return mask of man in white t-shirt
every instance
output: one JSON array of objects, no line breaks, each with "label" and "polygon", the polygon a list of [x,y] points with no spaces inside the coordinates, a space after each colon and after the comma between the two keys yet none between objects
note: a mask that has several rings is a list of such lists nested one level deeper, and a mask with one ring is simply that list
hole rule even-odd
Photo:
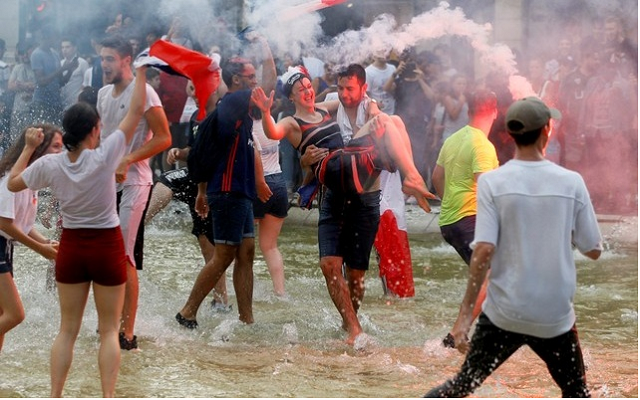
[{"label": "man in white t-shirt", "polygon": [[[460,372],[453,378],[429,392],[425,397],[464,397],[473,392],[496,369],[522,346],[527,345],[545,362],[552,377],[562,391],[562,397],[589,397],[583,360],[576,327],[573,300],[576,288],[576,268],[573,253],[573,246],[590,259],[598,259],[602,249],[602,240],[594,210],[584,181],[578,173],[563,168],[545,159],[544,154],[552,128],[551,118],[560,118],[559,111],[548,108],[539,98],[529,97],[512,103],[505,116],[506,128],[516,144],[515,158],[499,168],[485,173],[478,180],[478,209],[468,285],[453,332],[456,347],[463,352],[469,350]],[[481,286],[490,268],[486,300],[469,345],[466,338],[473,320],[473,309]]]},{"label": "man in white t-shirt", "polygon": [[62,80],[67,82],[61,87],[61,98],[64,111],[77,102],[79,93],[80,93],[83,87],[83,82],[85,73],[89,68],[88,62],[78,55],[75,41],[70,38],[64,38],[61,42],[61,51],[63,58],[61,61],[61,66],[71,63],[77,59],[78,67],[71,71],[63,71]]},{"label": "man in white t-shirt", "polygon": [[[138,284],[137,269],[142,269],[142,236],[139,231],[143,227],[141,223],[149,197],[152,184],[152,174],[148,159],[170,147],[171,139],[167,119],[158,96],[152,87],[147,84],[145,111],[132,140],[116,171],[116,181],[118,186],[120,222],[128,261],[126,292],[120,341],[121,348],[128,350],[138,348],[134,329],[138,298]],[[119,37],[109,37],[102,41],[101,55],[105,86],[98,92],[97,108],[100,115],[102,124],[101,139],[106,138],[115,131],[127,112],[134,86],[134,77],[131,68],[132,48],[127,41]]]},{"label": "man in white t-shirt", "polygon": [[394,65],[387,62],[387,51],[378,52],[373,56],[374,62],[365,68],[368,92],[371,98],[375,99],[378,103],[380,110],[385,113],[390,115],[395,114],[395,99],[393,93],[389,91],[392,90],[393,82],[395,78],[394,73],[397,69]]}]

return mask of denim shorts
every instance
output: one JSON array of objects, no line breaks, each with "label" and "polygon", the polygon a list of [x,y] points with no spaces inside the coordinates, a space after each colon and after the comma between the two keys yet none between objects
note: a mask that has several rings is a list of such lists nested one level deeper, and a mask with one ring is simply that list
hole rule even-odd
[{"label": "denim shorts", "polygon": [[441,233],[446,242],[452,246],[468,266],[470,265],[472,250],[470,247],[470,243],[474,240],[476,215],[470,215],[462,218],[454,223],[440,227]]},{"label": "denim shorts", "polygon": [[214,244],[240,245],[244,238],[254,238],[254,230],[253,201],[247,197],[241,194],[230,192],[222,192],[208,195],[210,213],[214,230]]},{"label": "denim shorts", "polygon": [[14,247],[13,244],[13,240],[6,239],[5,237],[0,235],[0,273],[10,273],[13,277],[13,251]]},{"label": "denim shorts", "polygon": [[347,266],[352,269],[368,270],[370,255],[377,231],[380,218],[380,191],[369,192],[358,195],[338,193],[327,189],[321,204],[318,225],[318,236],[320,257],[335,256],[342,257]]},{"label": "denim shorts", "polygon": [[269,214],[279,218],[286,218],[288,211],[288,198],[286,186],[282,172],[265,176],[265,180],[272,192],[272,195],[266,203],[256,198],[253,203],[254,218],[259,219],[264,218],[265,214]]}]

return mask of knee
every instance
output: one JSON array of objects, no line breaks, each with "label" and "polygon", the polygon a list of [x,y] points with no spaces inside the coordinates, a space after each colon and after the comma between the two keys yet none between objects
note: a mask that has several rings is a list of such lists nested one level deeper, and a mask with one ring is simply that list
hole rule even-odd
[{"label": "knee", "polygon": [[20,308],[16,310],[4,310],[4,313],[2,314],[6,321],[8,330],[12,329],[24,321],[25,317],[25,313],[23,308]]},{"label": "knee", "polygon": [[340,277],[342,277],[342,265],[340,261],[336,259],[337,260],[327,259],[321,259],[320,264],[321,269],[323,274],[327,280],[336,280]]}]

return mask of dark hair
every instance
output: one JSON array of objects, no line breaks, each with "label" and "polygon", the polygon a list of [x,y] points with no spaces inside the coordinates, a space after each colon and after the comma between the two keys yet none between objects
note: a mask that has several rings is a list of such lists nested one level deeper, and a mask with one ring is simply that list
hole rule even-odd
[{"label": "dark hair", "polygon": [[19,41],[16,46],[16,55],[26,55],[29,50],[35,48],[35,44],[31,41],[27,40],[25,41]]},{"label": "dark hair", "polygon": [[546,125],[545,126],[538,128],[528,132],[513,134],[510,131],[509,134],[515,142],[517,146],[529,146],[533,144],[537,141],[541,134],[543,129]]},{"label": "dark hair", "polygon": [[497,109],[497,96],[493,91],[485,89],[478,89],[469,97],[468,102],[468,112],[470,116],[475,115],[479,115],[484,113],[496,111]]},{"label": "dark hair", "polygon": [[78,97],[77,101],[86,103],[96,107],[97,103],[97,101],[98,89],[94,87],[90,86],[87,86],[82,89],[78,96]]},{"label": "dark hair", "polygon": [[232,57],[222,65],[222,77],[224,82],[228,87],[232,87],[232,79],[234,75],[240,75],[244,69],[245,65],[251,63],[251,61],[245,58],[239,57]]},{"label": "dark hair", "polygon": [[44,136],[44,140],[36,149],[29,160],[28,165],[29,165],[44,154],[50,145],[56,133],[63,133],[60,127],[50,124],[33,124],[35,125],[30,125],[25,128],[0,160],[0,177],[4,176],[7,171],[15,164],[23,150],[26,140],[26,133],[29,128],[39,128],[43,130]]},{"label": "dark hair", "polygon": [[343,78],[356,77],[358,83],[362,88],[366,82],[366,74],[365,70],[361,65],[357,64],[350,64],[347,68],[343,69],[338,72],[338,79]]},{"label": "dark hair", "polygon": [[97,110],[94,106],[84,102],[78,102],[70,107],[64,114],[62,122],[65,133],[63,136],[63,143],[66,148],[71,151],[77,149],[78,145],[83,141],[92,130],[93,128],[97,126],[100,120]]},{"label": "dark hair", "polygon": [[63,37],[60,42],[68,42],[73,46],[75,47],[76,45],[76,40],[68,36],[64,37]]},{"label": "dark hair", "polygon": [[102,40],[101,43],[102,47],[107,48],[114,49],[119,54],[121,58],[132,57],[132,53],[133,51],[131,45],[128,40],[123,37],[119,35],[112,35],[114,36],[109,36]]}]

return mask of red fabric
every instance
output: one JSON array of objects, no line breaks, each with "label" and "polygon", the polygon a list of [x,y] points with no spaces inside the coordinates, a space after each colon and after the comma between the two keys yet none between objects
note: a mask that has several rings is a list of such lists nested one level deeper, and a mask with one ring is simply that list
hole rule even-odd
[{"label": "red fabric", "polygon": [[381,216],[378,231],[375,240],[374,245],[380,257],[379,265],[380,277],[386,280],[387,289],[391,294],[402,298],[415,296],[415,291],[412,270],[412,264],[407,232],[403,231],[398,228],[396,218],[392,210],[386,210]]},{"label": "red fabric", "polygon": [[190,79],[194,85],[199,107],[198,120],[203,119],[206,115],[206,107],[209,97],[217,90],[220,80],[220,70],[211,71],[212,63],[212,59],[200,53],[163,40],[157,40],[150,48],[149,54],[162,60],[168,64],[175,71]]},{"label": "red fabric", "polygon": [[168,73],[161,71],[160,74],[160,84],[159,95],[169,123],[179,123],[187,98],[186,87],[188,79],[181,76],[168,74]]}]

